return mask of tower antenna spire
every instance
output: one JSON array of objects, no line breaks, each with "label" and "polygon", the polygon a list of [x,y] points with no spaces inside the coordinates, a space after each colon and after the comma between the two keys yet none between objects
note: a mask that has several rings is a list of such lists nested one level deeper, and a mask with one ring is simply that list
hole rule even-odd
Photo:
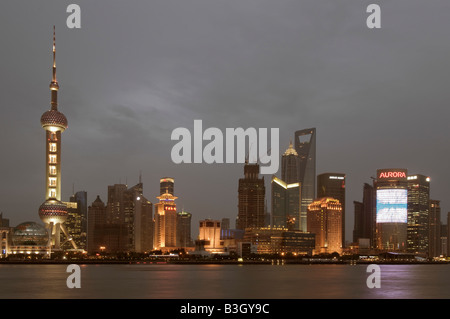
[{"label": "tower antenna spire", "polygon": [[59,88],[59,86],[56,77],[56,43],[55,26],[53,26],[53,50],[52,48],[53,55],[52,76],[52,80],[50,84],[51,96],[51,109],[53,110],[57,110],[57,92]]}]

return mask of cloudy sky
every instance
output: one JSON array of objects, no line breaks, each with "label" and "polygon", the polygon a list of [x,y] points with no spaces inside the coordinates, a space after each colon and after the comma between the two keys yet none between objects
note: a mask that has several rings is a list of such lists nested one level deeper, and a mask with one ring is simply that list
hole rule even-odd
[{"label": "cloudy sky", "polygon": [[[353,200],[362,200],[362,187],[379,168],[406,167],[410,173],[429,175],[432,179],[431,198],[441,200],[443,221],[450,207],[449,133],[450,69],[450,2],[443,0],[362,1],[358,0],[230,0],[74,1],[81,6],[81,29],[66,28],[68,1],[4,1],[0,11],[1,58],[0,63],[0,148],[0,209],[14,226],[25,221],[39,221],[38,208],[44,200],[45,184],[45,154],[44,131],[40,126],[40,117],[50,106],[52,27],[56,24],[57,44],[57,77],[60,84],[59,108],[68,118],[69,128],[63,135],[63,200],[68,200],[73,188],[87,191],[89,203],[99,195],[105,202],[108,185],[127,182],[129,186],[136,184],[141,170],[144,184],[144,196],[156,203],[160,177],[169,176],[175,178],[175,194],[179,196],[178,205],[193,214],[193,229],[196,236],[198,219],[229,217],[233,222],[237,214],[238,179],[244,174],[241,164],[173,164],[169,153],[175,143],[169,138],[176,127],[186,127],[192,131],[194,119],[202,119],[204,127],[280,128],[280,153],[286,149],[296,130],[313,127],[317,128],[317,172],[341,172],[347,174],[347,239],[351,240],[353,225]],[[371,2],[381,5],[381,30],[368,29],[366,8]],[[268,196],[271,176],[265,175]]]}]

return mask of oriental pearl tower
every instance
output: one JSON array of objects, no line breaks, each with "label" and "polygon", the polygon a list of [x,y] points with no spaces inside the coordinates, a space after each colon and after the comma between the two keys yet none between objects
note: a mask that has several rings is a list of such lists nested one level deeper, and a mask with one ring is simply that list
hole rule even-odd
[{"label": "oriental pearl tower", "polygon": [[[39,215],[41,219],[45,224],[49,233],[49,247],[55,250],[60,250],[63,244],[69,241],[72,243],[73,248],[77,248],[71,237],[70,237],[64,224],[68,215],[68,209],[66,204],[61,201],[61,134],[68,128],[68,121],[64,114],[58,111],[57,95],[59,87],[56,77],[56,65],[55,58],[56,54],[55,41],[55,26],[53,29],[53,59],[52,80],[50,84],[51,96],[51,108],[42,115],[40,122],[46,133],[46,157],[45,161],[46,169],[46,186],[45,201],[39,208]],[[66,240],[61,244],[61,231],[65,234]]]}]

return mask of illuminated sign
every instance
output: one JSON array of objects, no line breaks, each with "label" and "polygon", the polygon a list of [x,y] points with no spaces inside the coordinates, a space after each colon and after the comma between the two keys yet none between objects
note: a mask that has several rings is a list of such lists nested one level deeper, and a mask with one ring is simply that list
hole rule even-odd
[{"label": "illuminated sign", "polygon": [[406,173],[407,172],[401,171],[383,171],[379,174],[379,178],[407,178]]},{"label": "illuminated sign", "polygon": [[176,210],[176,206],[174,206],[164,205],[164,210],[167,211],[174,211]]},{"label": "illuminated sign", "polygon": [[407,223],[407,189],[378,189],[376,195],[377,199],[376,200],[376,223]]}]

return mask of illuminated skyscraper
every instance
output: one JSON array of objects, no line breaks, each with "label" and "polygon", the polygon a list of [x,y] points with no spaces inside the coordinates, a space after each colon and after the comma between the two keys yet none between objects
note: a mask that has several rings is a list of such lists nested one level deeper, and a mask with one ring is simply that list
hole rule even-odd
[{"label": "illuminated skyscraper", "polygon": [[272,176],[271,187],[272,196],[271,201],[272,207],[271,211],[272,217],[271,225],[274,227],[281,227],[286,228],[289,230],[298,230],[298,221],[300,217],[300,201],[301,196],[300,191],[300,186],[299,182],[288,184],[274,176]]},{"label": "illuminated skyscraper", "polygon": [[[155,204],[155,212],[154,221],[155,225],[154,234],[154,243],[155,249],[169,250],[177,248],[177,212],[175,200],[178,198],[169,192],[169,188],[166,187],[165,191],[166,192],[157,197],[159,199],[159,203]],[[161,183],[165,183],[164,179],[160,179],[160,187],[162,191]]]},{"label": "illuminated skyscraper", "polygon": [[79,191],[72,195],[68,203],[66,203],[68,206],[68,218],[65,224],[69,233],[72,237],[78,248],[82,249],[86,249],[87,223],[87,192],[83,191]]},{"label": "illuminated skyscraper", "polygon": [[324,173],[317,176],[317,197],[320,198],[325,197],[329,197],[337,199],[341,203],[342,209],[342,244],[345,248],[345,217],[346,207],[345,200],[346,196],[345,187],[345,181],[346,175],[342,173]]},{"label": "illuminated skyscraper", "polygon": [[238,229],[245,230],[246,228],[263,227],[265,226],[265,192],[264,177],[259,178],[259,164],[249,164],[247,161],[244,167],[244,178],[239,179],[238,198],[238,214],[236,222],[236,228]]},{"label": "illuminated skyscraper", "polygon": [[407,169],[377,169],[376,192],[376,232],[377,248],[384,251],[406,251],[407,247],[407,203],[408,199],[407,180]]},{"label": "illuminated skyscraper", "polygon": [[407,249],[409,252],[426,254],[428,253],[429,239],[429,215],[430,203],[429,205],[430,197],[430,178],[426,176],[417,174],[418,175],[408,175],[407,179],[408,185],[408,212],[407,235]]},{"label": "illuminated skyscraper", "polygon": [[288,184],[298,183],[299,179],[298,173],[300,161],[299,163],[299,156],[297,152],[294,148],[291,141],[288,148],[282,156],[281,163],[281,179]]},{"label": "illuminated skyscraper", "polygon": [[75,249],[76,245],[68,233],[64,223],[67,219],[68,211],[67,205],[61,201],[61,134],[68,128],[68,121],[64,114],[58,111],[58,107],[57,94],[59,89],[59,85],[56,78],[56,60],[55,29],[53,35],[53,65],[52,80],[50,84],[51,96],[51,108],[42,115],[41,120],[41,126],[46,130],[46,156],[45,160],[46,166],[46,182],[45,202],[39,207],[39,215],[41,219],[45,224],[49,234],[49,245],[55,250],[60,250],[62,245],[60,241],[62,231]]},{"label": "illuminated skyscraper", "polygon": [[204,247],[206,251],[216,252],[223,251],[223,247],[220,243],[221,239],[221,221],[217,220],[206,219],[199,222],[199,240],[204,242]]},{"label": "illuminated skyscraper", "polygon": [[333,198],[325,197],[314,200],[308,207],[307,221],[308,225],[307,231],[315,235],[315,253],[331,253],[336,252],[340,254],[342,251],[342,207],[338,200]]},{"label": "illuminated skyscraper", "polygon": [[316,198],[315,193],[316,189],[315,185],[316,179],[316,129],[314,128],[295,131],[295,149],[299,157],[298,181],[301,185],[300,230],[306,232],[307,226],[307,215],[308,205]]}]

